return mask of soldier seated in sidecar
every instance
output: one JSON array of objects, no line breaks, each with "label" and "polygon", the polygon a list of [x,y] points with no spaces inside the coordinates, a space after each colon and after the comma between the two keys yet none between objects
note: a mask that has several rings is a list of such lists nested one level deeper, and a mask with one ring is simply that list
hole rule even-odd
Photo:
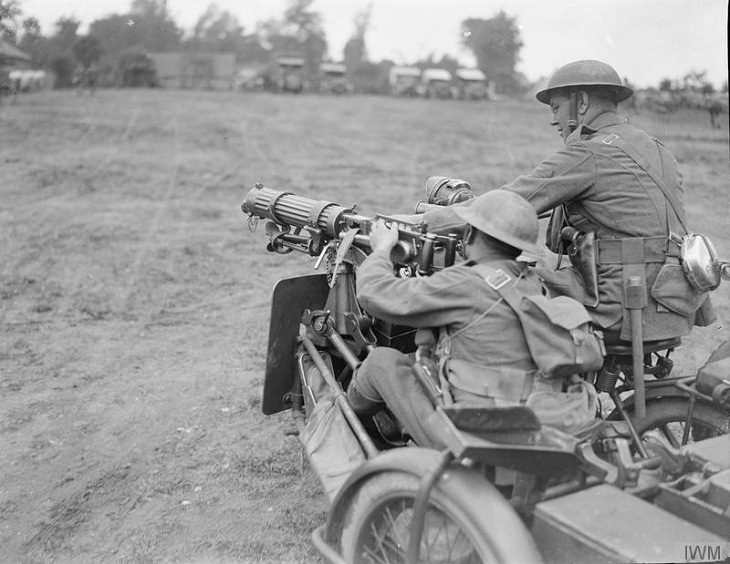
[{"label": "soldier seated in sidecar", "polygon": [[[418,358],[418,373],[410,357],[392,348],[378,346],[368,354],[348,387],[347,396],[356,413],[366,420],[387,406],[416,444],[440,449],[449,444],[444,429],[430,418],[435,404],[501,407],[525,405],[533,409],[542,422],[570,433],[580,433],[594,426],[597,409],[596,393],[592,385],[574,375],[548,377],[539,370],[530,350],[520,318],[503,294],[505,285],[519,299],[525,296],[542,296],[547,293],[540,279],[525,261],[516,260],[522,253],[539,254],[537,214],[526,200],[511,192],[496,190],[485,195],[476,205],[454,209],[468,227],[464,242],[466,261],[439,271],[428,277],[402,278],[394,274],[390,254],[398,239],[398,232],[379,221],[372,230],[370,242],[373,252],[358,268],[357,289],[358,302],[370,313],[381,320],[420,329],[417,340],[428,340],[432,327],[441,329],[435,356],[440,367],[427,368],[427,358]],[[585,358],[595,364],[588,369],[601,367],[601,352]],[[573,302],[572,306],[584,311],[580,304]],[[419,351],[429,349],[426,343]]]}]

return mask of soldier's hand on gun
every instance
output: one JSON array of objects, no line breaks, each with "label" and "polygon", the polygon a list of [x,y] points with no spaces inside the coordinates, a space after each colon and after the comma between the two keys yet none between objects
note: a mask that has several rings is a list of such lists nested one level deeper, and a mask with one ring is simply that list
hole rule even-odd
[{"label": "soldier's hand on gun", "polygon": [[399,235],[397,227],[393,226],[388,226],[383,219],[377,219],[372,226],[370,236],[370,245],[373,252],[380,251],[385,251],[386,253],[390,253],[399,240]]}]

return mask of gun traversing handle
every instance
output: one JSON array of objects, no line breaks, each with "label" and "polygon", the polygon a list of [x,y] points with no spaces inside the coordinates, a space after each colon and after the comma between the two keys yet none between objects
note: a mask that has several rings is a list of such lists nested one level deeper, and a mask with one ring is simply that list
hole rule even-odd
[{"label": "gun traversing handle", "polygon": [[444,266],[447,267],[451,266],[455,263],[458,241],[458,235],[454,233],[448,234],[444,252]]},{"label": "gun traversing handle", "polygon": [[[393,248],[390,255],[391,261],[398,264],[406,264],[408,263],[417,257],[417,251],[413,244],[407,241],[399,240]],[[355,237],[354,241],[357,245],[371,248],[370,240],[370,236],[358,234]]]},{"label": "gun traversing handle", "polygon": [[436,239],[435,234],[426,234],[423,243],[419,258],[418,273],[422,275],[431,275],[433,268],[433,262]]}]

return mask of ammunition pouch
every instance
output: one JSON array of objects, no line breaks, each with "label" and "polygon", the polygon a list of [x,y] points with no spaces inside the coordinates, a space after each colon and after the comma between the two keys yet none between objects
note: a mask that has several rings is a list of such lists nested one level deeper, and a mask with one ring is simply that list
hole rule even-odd
[{"label": "ammunition pouch", "polygon": [[497,368],[480,365],[463,360],[450,358],[446,364],[446,377],[450,385],[453,398],[457,402],[463,402],[476,401],[481,403],[485,402],[497,407],[501,407],[523,403],[532,391],[536,371],[517,369],[506,366]]},{"label": "ammunition pouch", "polygon": [[651,297],[668,310],[686,317],[693,315],[700,307],[707,298],[707,294],[693,287],[688,280],[678,260],[668,261],[662,266],[651,288]]},{"label": "ammunition pouch", "polygon": [[569,385],[566,391],[541,390],[536,389],[527,400],[526,405],[534,411],[542,424],[556,428],[568,433],[574,434],[585,428],[587,424],[595,419],[599,406],[597,393],[593,385],[583,380],[576,380],[573,384]]}]

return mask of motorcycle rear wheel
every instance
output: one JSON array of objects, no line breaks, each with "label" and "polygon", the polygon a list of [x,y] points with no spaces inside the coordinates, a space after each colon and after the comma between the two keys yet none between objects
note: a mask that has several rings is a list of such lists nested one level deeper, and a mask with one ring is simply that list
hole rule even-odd
[{"label": "motorcycle rear wheel", "polygon": [[[639,419],[631,418],[640,437],[649,432],[657,431],[675,448],[681,446],[685,427],[688,408],[688,400],[683,398],[663,398],[646,403],[646,417]],[[699,402],[694,407],[692,423],[687,442],[690,443],[725,434],[730,433],[730,413],[719,407]]]},{"label": "motorcycle rear wheel", "polygon": [[[484,562],[540,562],[541,558],[528,532],[514,511],[500,494],[485,482],[485,491],[477,495],[466,487],[449,487],[447,492],[437,485],[430,495],[420,546],[418,562],[431,564],[440,563],[470,564]],[[342,553],[346,561],[355,564],[378,564],[404,562],[408,548],[414,501],[420,483],[418,477],[402,472],[391,471],[375,475],[362,486],[354,497],[345,515],[342,537]],[[489,520],[484,520],[485,500],[484,494],[488,495]]]}]

